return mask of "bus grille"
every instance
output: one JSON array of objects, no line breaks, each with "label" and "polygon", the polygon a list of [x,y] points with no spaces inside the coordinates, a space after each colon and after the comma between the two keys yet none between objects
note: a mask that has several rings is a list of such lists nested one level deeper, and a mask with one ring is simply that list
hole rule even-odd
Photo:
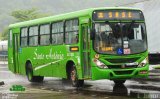
[{"label": "bus grille", "polygon": [[122,67],[122,65],[107,65],[109,69],[124,69],[133,68],[137,68],[137,65],[125,66]]},{"label": "bus grille", "polygon": [[131,63],[135,62],[140,58],[124,58],[120,59],[105,59],[111,63]]},{"label": "bus grille", "polygon": [[125,71],[115,71],[113,72],[117,75],[123,75],[128,74],[132,74],[133,70],[129,70]]}]

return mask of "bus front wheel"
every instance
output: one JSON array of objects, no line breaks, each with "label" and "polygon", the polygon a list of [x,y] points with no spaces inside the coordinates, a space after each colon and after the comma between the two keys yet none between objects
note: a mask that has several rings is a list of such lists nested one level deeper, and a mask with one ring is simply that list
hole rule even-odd
[{"label": "bus front wheel", "polygon": [[30,82],[42,82],[44,78],[44,76],[33,76],[33,71],[31,63],[28,63],[27,66],[26,70],[27,69],[26,75],[27,73],[27,77]]},{"label": "bus front wheel", "polygon": [[82,87],[84,84],[84,80],[79,80],[78,77],[77,72],[74,66],[71,68],[70,75],[70,79],[73,86],[74,87]]},{"label": "bus front wheel", "polygon": [[126,80],[114,80],[114,82],[116,85],[120,85],[124,84]]}]

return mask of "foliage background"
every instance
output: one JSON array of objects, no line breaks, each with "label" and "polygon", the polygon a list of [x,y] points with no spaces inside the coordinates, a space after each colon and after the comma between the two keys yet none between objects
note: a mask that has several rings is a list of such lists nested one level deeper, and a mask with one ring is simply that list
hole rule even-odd
[{"label": "foliage background", "polygon": [[8,25],[14,23],[27,20],[33,19],[46,16],[52,15],[69,12],[84,9],[94,7],[104,7],[117,6],[121,6],[131,4],[135,2],[140,2],[145,0],[0,0],[0,40],[5,39],[7,39],[7,35]]}]

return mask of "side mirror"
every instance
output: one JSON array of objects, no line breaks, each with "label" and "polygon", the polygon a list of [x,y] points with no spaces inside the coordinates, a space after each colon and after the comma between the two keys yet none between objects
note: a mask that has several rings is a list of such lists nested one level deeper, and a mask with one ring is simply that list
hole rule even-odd
[{"label": "side mirror", "polygon": [[95,29],[91,29],[90,36],[91,40],[94,40],[95,38],[96,30]]}]

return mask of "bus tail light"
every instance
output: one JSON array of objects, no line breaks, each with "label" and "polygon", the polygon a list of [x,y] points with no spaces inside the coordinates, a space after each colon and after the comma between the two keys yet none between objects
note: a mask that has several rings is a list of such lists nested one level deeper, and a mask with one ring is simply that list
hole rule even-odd
[{"label": "bus tail light", "polygon": [[108,67],[103,63],[97,59],[94,59],[94,63],[100,68],[104,69],[108,69]]}]

